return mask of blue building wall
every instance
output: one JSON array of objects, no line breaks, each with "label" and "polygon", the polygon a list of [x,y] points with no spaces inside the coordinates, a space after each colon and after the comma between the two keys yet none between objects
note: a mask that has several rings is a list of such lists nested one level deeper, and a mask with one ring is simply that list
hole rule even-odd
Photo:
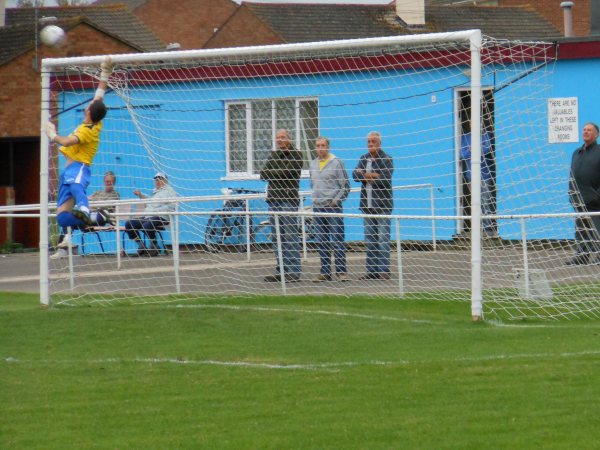
[{"label": "blue building wall", "polygon": [[[394,186],[431,183],[434,189],[436,215],[457,215],[456,156],[455,89],[469,87],[461,66],[428,72],[411,71],[400,77],[389,77],[386,72],[319,75],[197,82],[184,86],[178,84],[130,88],[128,106],[115,93],[107,94],[106,102],[110,110],[106,120],[101,146],[94,164],[92,184],[87,192],[102,188],[102,176],[105,170],[114,170],[119,178],[117,187],[123,198],[133,198],[132,190],[139,187],[149,193],[152,188],[152,175],[159,170],[168,173],[179,196],[216,195],[225,187],[265,188],[265,183],[254,179],[238,180],[226,179],[225,141],[225,101],[269,98],[314,97],[319,99],[320,134],[330,138],[333,152],[344,161],[350,175],[360,155],[366,152],[366,134],[373,129],[383,134],[383,147],[395,160]],[[547,144],[546,98],[528,98],[528,84],[547,82],[542,71],[532,73],[525,79],[511,84],[511,73],[490,70],[481,82],[484,87],[496,87],[495,108],[498,213],[528,213],[571,212],[566,191],[570,155],[576,144]],[[589,120],[599,120],[594,116],[595,96],[586,96],[598,60],[556,62],[552,87],[546,97],[579,97],[580,125]],[[395,213],[405,215],[429,215],[429,190],[397,191]],[[558,221],[550,228],[547,222],[531,228],[532,237],[572,238],[572,226],[564,221]],[[182,218],[180,242],[201,243],[198,228],[203,229],[206,217]],[[406,239],[428,240],[432,238],[431,221],[411,221],[401,235]],[[79,123],[83,111],[80,107],[60,117],[60,133],[67,133]],[[362,239],[359,219],[348,219],[348,240]],[[500,234],[512,238],[520,230],[517,222],[500,222]],[[437,239],[449,239],[456,230],[452,222],[436,230]],[[220,201],[198,205],[182,205],[182,209],[213,210],[222,206]],[[353,193],[344,206],[347,213],[358,213],[358,195]],[[82,92],[64,94],[65,107],[81,102]],[[543,157],[551,167],[551,180],[543,176]],[[309,190],[309,179],[302,179],[301,189]],[[522,89],[522,101],[515,103]],[[252,206],[261,209],[265,206],[258,203]]]}]

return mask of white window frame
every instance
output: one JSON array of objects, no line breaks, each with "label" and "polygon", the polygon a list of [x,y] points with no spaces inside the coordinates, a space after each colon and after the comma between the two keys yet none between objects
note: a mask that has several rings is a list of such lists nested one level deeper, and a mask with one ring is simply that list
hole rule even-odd
[{"label": "white window frame", "polygon": [[[253,141],[252,104],[259,101],[263,102],[268,101],[274,102],[284,100],[294,100],[296,113],[294,118],[296,134],[292,139],[296,148],[300,149],[300,126],[301,124],[300,115],[298,114],[300,103],[305,102],[316,102],[317,106],[317,120],[320,130],[320,120],[319,99],[316,97],[280,97],[275,98],[236,100],[225,101],[225,150],[226,176],[221,179],[226,180],[256,180],[260,179],[259,174],[254,174]],[[233,105],[244,105],[246,114],[246,168],[245,172],[236,172],[230,171],[230,133],[229,108]],[[271,119],[272,137],[272,149],[276,148],[277,117],[274,114]],[[309,174],[308,170],[302,169],[302,178],[307,178]]]}]

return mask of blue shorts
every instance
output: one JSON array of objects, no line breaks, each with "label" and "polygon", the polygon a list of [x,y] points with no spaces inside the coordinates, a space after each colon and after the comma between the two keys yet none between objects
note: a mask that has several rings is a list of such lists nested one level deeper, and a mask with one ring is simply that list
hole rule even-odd
[{"label": "blue shorts", "polygon": [[67,201],[73,198],[70,188],[71,184],[80,184],[85,192],[90,182],[91,176],[91,170],[86,164],[79,162],[73,162],[68,166],[67,166],[61,174],[59,180],[59,188],[57,202],[57,206],[61,206]]}]

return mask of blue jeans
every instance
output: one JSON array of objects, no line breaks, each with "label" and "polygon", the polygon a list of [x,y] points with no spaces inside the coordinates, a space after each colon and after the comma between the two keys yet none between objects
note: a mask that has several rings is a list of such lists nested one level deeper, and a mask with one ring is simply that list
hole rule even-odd
[{"label": "blue jeans", "polygon": [[[292,274],[299,275],[302,269],[301,265],[300,254],[299,217],[295,216],[289,216],[279,215],[279,226],[283,264],[283,273],[287,275]],[[269,206],[270,212],[298,212],[298,206],[295,202],[277,201],[270,201]],[[270,220],[272,228],[274,251],[277,266],[276,273],[278,275],[282,272],[279,266],[279,259],[275,219],[274,215],[270,215]]]},{"label": "blue jeans", "polygon": [[391,222],[391,218],[376,218],[368,216],[364,218],[365,238],[367,252],[366,257],[366,269],[368,274],[385,273],[390,273],[390,244]]},{"label": "blue jeans", "polygon": [[[482,215],[493,215],[494,213],[493,186],[494,182],[492,179],[482,180],[481,185],[481,205]],[[484,232],[490,233],[494,233],[494,225],[492,219],[482,219],[482,228]]]},{"label": "blue jeans", "polygon": [[[331,258],[333,253],[335,265],[336,273],[347,273],[346,261],[345,234],[343,217],[330,217],[314,216],[315,230],[321,266],[320,271],[322,275],[330,276],[332,272],[331,267]],[[340,207],[313,207],[314,213],[342,213],[343,209]]]}]

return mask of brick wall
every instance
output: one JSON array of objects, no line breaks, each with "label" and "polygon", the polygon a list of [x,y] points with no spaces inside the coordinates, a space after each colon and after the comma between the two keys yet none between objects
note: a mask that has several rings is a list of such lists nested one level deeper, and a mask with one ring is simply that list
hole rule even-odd
[{"label": "brick wall", "polygon": [[215,28],[219,27],[237,10],[238,6],[235,2],[228,0],[148,0],[146,4],[136,9],[133,13],[165,43],[179,42],[182,49],[200,49],[213,36]]},{"label": "brick wall", "polygon": [[[499,6],[514,6],[529,5],[549,21],[564,34],[564,22],[563,11],[560,6],[561,0],[499,0]],[[573,18],[573,31],[575,36],[589,36],[591,27],[591,0],[575,0],[572,10]]]},{"label": "brick wall", "polygon": [[[35,54],[33,49],[0,67],[0,106],[0,137],[27,137],[40,136],[40,102],[41,98],[40,73],[31,67]],[[84,24],[80,24],[68,31],[68,40],[64,47],[56,49],[40,46],[39,51],[39,60],[45,57],[79,56],[115,53],[132,53],[134,49]]]}]

